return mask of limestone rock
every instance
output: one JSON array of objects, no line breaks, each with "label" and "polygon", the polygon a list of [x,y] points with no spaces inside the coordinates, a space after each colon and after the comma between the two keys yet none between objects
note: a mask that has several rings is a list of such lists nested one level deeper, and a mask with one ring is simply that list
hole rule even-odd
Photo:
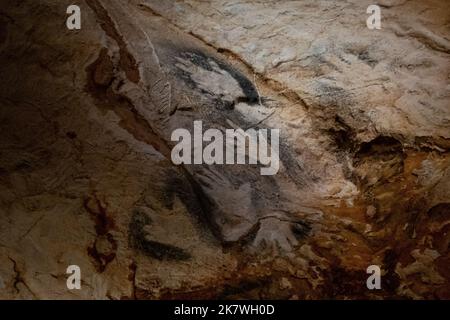
[{"label": "limestone rock", "polygon": [[[25,299],[281,298],[285,299],[352,298],[450,299],[450,183],[450,73],[449,6],[445,0],[382,1],[382,30],[368,30],[365,22],[370,1],[227,1],[81,0],[82,30],[67,30],[65,23],[68,1],[27,1],[7,2],[0,6],[0,129],[0,299]],[[204,129],[259,128],[280,129],[280,170],[275,176],[262,176],[256,165],[173,165],[171,132],[182,127],[192,132],[194,120],[202,120]],[[366,267],[376,264],[383,270],[382,290],[368,291]],[[67,266],[78,265],[82,273],[81,290],[67,290]]]}]

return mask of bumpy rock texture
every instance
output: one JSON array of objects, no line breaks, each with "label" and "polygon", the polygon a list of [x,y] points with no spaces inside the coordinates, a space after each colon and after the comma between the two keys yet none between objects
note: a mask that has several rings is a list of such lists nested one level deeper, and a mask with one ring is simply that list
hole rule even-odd
[{"label": "bumpy rock texture", "polygon": [[[78,1],[82,12],[82,30],[70,31],[65,27],[67,1],[2,1],[0,9],[0,298],[64,299],[257,298],[309,299],[316,298],[387,298],[450,299],[450,8],[446,0],[421,1],[417,0],[379,1],[382,11],[382,30],[368,30],[366,9],[373,1],[226,1],[92,0]],[[280,172],[274,176],[261,176],[257,165],[175,166],[170,159],[172,131],[178,128],[192,129],[194,120],[202,120],[205,128],[280,128]],[[367,266],[378,265],[382,268],[382,290],[367,290]],[[82,290],[68,290],[66,268],[75,263],[82,271]]]}]

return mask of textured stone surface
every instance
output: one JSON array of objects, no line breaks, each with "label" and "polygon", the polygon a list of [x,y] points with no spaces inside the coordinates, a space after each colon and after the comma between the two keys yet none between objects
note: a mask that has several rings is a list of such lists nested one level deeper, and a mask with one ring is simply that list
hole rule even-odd
[{"label": "textured stone surface", "polygon": [[[410,298],[423,299],[450,298],[450,160],[449,156],[450,126],[450,13],[447,1],[382,1],[382,30],[369,30],[365,23],[368,1],[128,1],[82,0],[82,30],[70,31],[65,28],[67,1],[42,1],[3,2],[0,9],[0,128],[0,298],[56,298],[121,299],[172,298]],[[205,128],[277,128],[281,129],[280,170],[276,176],[260,176],[259,167],[243,165],[173,165],[170,158],[172,131],[177,128],[192,129],[194,120],[202,120]],[[382,290],[372,292],[366,288],[366,268],[375,263],[383,269]],[[82,290],[66,290],[66,268],[73,263],[82,269]]]}]

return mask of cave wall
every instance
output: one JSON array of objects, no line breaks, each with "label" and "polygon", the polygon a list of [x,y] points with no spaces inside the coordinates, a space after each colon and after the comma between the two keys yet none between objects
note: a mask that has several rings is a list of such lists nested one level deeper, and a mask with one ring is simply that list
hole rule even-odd
[{"label": "cave wall", "polygon": [[[209,298],[272,298],[276,299],[371,298],[450,299],[450,156],[450,71],[449,8],[446,1],[380,1],[383,15],[382,30],[369,30],[365,23],[369,1],[121,1],[91,0],[79,1],[83,19],[81,30],[66,29],[68,1],[26,1],[2,3],[0,9],[0,243],[0,299],[134,299]],[[244,165],[174,165],[170,156],[174,144],[170,135],[177,127],[192,130],[194,120],[201,120],[205,128],[280,128],[280,170],[275,176],[260,176],[260,167]],[[66,267],[77,264],[82,270],[82,290],[66,289]],[[367,266],[378,265],[382,268],[382,290],[367,290]]]}]

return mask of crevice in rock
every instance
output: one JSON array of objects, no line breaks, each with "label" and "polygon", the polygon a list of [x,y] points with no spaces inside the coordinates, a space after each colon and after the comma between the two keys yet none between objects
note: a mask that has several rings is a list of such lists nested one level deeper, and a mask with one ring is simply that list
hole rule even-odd
[{"label": "crevice in rock", "polygon": [[18,284],[20,283],[30,292],[32,296],[36,299],[38,298],[30,288],[22,275],[22,273],[18,266],[17,262],[12,258],[8,256],[9,260],[13,263],[13,271],[15,272],[15,276],[13,286],[18,294],[19,292],[20,294],[20,289],[18,288]]},{"label": "crevice in rock", "polygon": [[102,28],[108,36],[115,40],[118,46],[119,46],[120,58],[119,62],[122,69],[125,73],[128,79],[129,80],[134,83],[138,83],[140,80],[140,75],[138,67],[136,61],[133,56],[128,50],[127,46],[121,34],[117,30],[114,23],[108,14],[107,10],[104,8],[98,0],[86,0],[86,2],[95,13],[100,24]]}]

